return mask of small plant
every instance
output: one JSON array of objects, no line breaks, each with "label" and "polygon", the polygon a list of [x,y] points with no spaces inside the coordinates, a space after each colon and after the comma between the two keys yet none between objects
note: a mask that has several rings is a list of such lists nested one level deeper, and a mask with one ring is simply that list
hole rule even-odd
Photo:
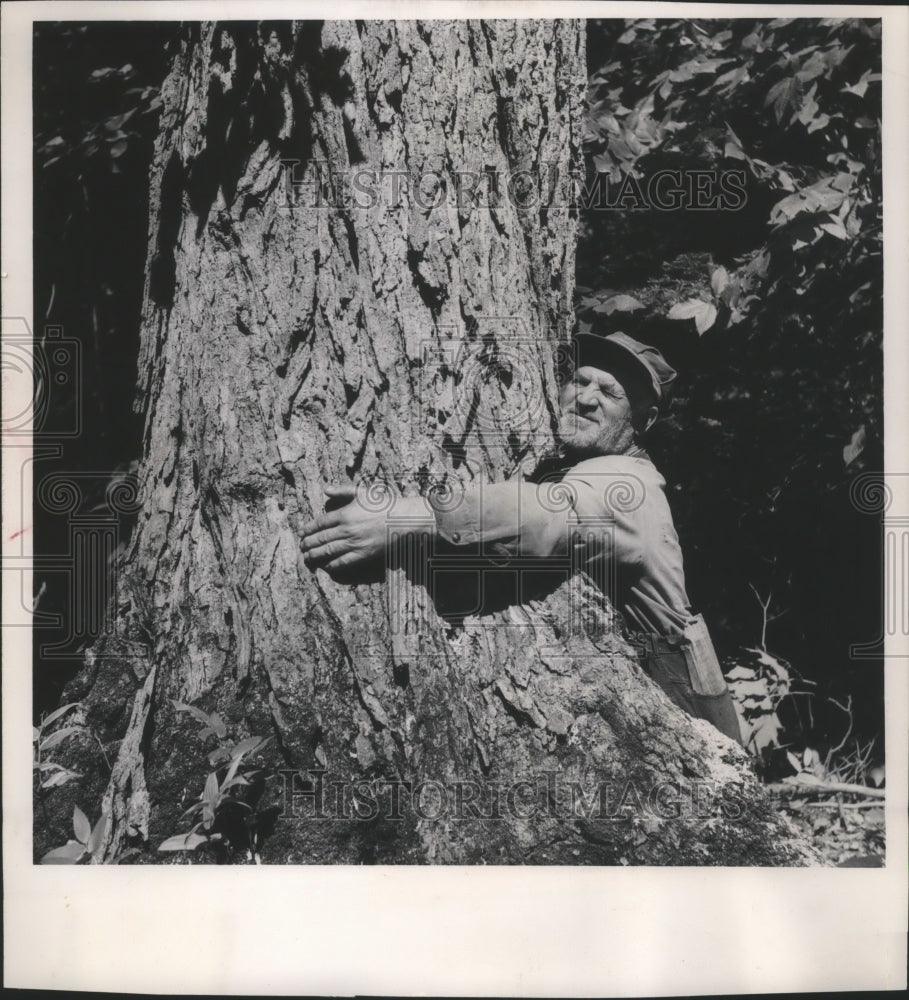
[{"label": "small plant", "polygon": [[80,773],[68,769],[59,764],[44,759],[44,755],[72,734],[81,731],[81,726],[65,726],[48,735],[46,733],[50,726],[76,707],[80,703],[70,703],[59,708],[43,719],[38,727],[33,727],[33,772],[37,774],[40,790],[45,790],[63,785],[75,778],[83,777]]},{"label": "small plant", "polygon": [[778,746],[782,724],[777,713],[778,708],[783,699],[792,694],[791,668],[786,662],[761,649],[744,647],[739,653],[734,667],[726,672],[726,680],[739,717],[746,749],[759,760],[766,751]]},{"label": "small plant", "polygon": [[[214,770],[209,773],[199,799],[186,809],[181,818],[190,819],[201,813],[201,817],[188,832],[169,837],[158,846],[159,851],[193,851],[202,846],[224,846],[227,840],[221,828],[230,809],[239,808],[251,813],[246,823],[249,845],[248,856],[259,864],[258,835],[252,806],[239,797],[239,790],[251,785],[260,770],[243,766],[246,758],[264,747],[270,741],[267,737],[252,736],[235,743],[228,739],[225,724],[217,713],[209,714],[194,706],[174,701],[177,712],[186,712],[201,724],[200,736],[204,739],[215,735],[220,745],[207,756]],[[219,780],[218,771],[223,764],[227,765],[225,776]]]},{"label": "small plant", "polygon": [[41,858],[41,864],[78,864],[86,859],[99,857],[110,819],[109,814],[103,812],[94,829],[80,807],[74,806],[73,827],[75,839],[69,839],[64,846],[53,849]]},{"label": "small plant", "polygon": [[800,756],[789,751],[785,755],[796,774],[782,780],[803,785],[822,785],[829,782],[830,776],[826,766],[815,749],[807,747]]}]

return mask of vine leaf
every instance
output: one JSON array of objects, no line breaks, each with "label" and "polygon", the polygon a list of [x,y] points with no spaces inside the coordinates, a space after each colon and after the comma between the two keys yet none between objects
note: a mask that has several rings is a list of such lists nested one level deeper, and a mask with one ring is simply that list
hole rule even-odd
[{"label": "vine leaf", "polygon": [[698,333],[703,334],[713,326],[717,315],[717,311],[714,305],[698,299],[693,299],[682,303],[678,303],[671,308],[668,314],[668,319],[680,320],[694,319]]}]

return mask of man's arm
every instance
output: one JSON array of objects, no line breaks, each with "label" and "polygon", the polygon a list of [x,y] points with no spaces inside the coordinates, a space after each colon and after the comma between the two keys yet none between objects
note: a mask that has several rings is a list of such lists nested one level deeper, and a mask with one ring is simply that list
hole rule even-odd
[{"label": "man's arm", "polygon": [[544,558],[567,553],[572,541],[582,537],[586,548],[601,546],[608,535],[613,539],[609,554],[625,565],[641,562],[640,528],[635,517],[609,503],[608,489],[621,485],[624,480],[595,461],[583,463],[565,475],[564,481],[536,484],[517,479],[495,484],[483,483],[464,487],[463,493],[444,501],[437,497],[396,498],[392,513],[372,510],[357,502],[354,486],[326,487],[329,503],[346,505],[307,522],[303,527],[304,561],[312,568],[320,567],[331,573],[345,570],[384,555],[391,528],[429,534],[455,547],[495,542],[498,553]]}]

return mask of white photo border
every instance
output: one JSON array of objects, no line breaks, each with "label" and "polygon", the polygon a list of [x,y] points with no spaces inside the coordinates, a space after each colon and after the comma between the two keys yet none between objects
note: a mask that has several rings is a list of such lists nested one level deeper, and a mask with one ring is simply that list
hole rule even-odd
[{"label": "white photo border", "polygon": [[[32,797],[30,760],[31,638],[28,627],[3,630],[3,726],[4,983],[7,987],[191,994],[385,994],[639,996],[906,988],[908,649],[905,636],[889,641],[886,664],[887,868],[876,870],[655,868],[393,867],[33,866],[32,861]],[[909,341],[905,329],[909,308],[909,11],[898,6],[551,2],[280,2],[276,0],[157,0],[106,3],[69,1],[2,4],[2,316],[32,317],[32,22],[38,20],[179,20],[287,18],[704,17],[854,16],[883,19],[883,114],[885,210],[885,447],[887,472],[909,472]],[[25,524],[18,497],[31,494],[30,464],[16,461],[3,464],[3,546]],[[32,385],[3,372],[4,410],[28,403]],[[909,476],[895,476],[892,511],[909,514]],[[3,587],[3,620],[29,623],[17,596]]]}]

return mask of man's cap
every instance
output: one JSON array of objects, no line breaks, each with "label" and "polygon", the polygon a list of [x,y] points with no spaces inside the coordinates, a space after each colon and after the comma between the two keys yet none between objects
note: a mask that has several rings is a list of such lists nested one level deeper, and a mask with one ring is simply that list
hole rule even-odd
[{"label": "man's cap", "polygon": [[623,362],[633,359],[635,371],[646,376],[645,383],[653,392],[657,406],[662,411],[668,403],[677,373],[667,362],[660,351],[633,338],[622,332],[617,332],[606,335],[590,332],[580,334],[576,337],[579,365],[589,364],[609,371],[611,366],[621,367]]}]

